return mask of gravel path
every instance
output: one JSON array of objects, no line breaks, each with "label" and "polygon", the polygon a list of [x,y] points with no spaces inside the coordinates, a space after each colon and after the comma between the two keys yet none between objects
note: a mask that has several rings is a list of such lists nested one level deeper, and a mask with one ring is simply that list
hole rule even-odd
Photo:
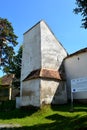
[{"label": "gravel path", "polygon": [[0,124],[0,129],[3,128],[9,128],[20,127],[20,125],[18,124],[13,124],[15,125],[11,124]]}]

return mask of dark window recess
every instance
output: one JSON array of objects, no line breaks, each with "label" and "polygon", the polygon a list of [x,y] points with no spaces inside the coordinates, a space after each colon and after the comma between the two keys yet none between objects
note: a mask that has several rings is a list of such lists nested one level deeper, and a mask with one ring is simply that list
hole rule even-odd
[{"label": "dark window recess", "polygon": [[80,60],[79,56],[78,59],[79,60]]}]

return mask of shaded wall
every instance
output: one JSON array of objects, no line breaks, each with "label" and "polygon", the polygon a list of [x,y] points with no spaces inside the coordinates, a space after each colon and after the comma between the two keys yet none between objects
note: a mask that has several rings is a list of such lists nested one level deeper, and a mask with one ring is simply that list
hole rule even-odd
[{"label": "shaded wall", "polygon": [[41,92],[40,90],[41,96],[40,101],[41,105],[46,104],[62,104],[67,103],[67,97],[66,86],[66,82],[65,81],[61,81],[50,79],[41,79]]},{"label": "shaded wall", "polygon": [[27,81],[23,82],[22,86],[23,85],[22,91],[22,95],[21,100],[22,98],[21,104],[22,106],[26,106],[30,105],[38,107],[40,106],[40,80],[38,79],[34,79]]}]

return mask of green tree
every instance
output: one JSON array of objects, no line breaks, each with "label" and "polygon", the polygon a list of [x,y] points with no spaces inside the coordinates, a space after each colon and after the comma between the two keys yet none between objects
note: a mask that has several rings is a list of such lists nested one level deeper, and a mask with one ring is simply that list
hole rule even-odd
[{"label": "green tree", "polygon": [[6,19],[0,17],[0,67],[5,65],[10,62],[11,59],[15,53],[14,51],[14,47],[18,44],[17,40],[17,36],[14,34],[14,30],[11,23]]},{"label": "green tree", "polygon": [[6,63],[6,65],[3,70],[4,70],[5,73],[10,74],[15,74],[15,77],[13,83],[14,86],[19,87],[20,85],[20,80],[21,72],[21,68],[22,54],[22,46],[20,46],[20,47],[17,54],[13,56],[13,57],[7,65]]},{"label": "green tree", "polygon": [[87,27],[87,0],[76,0],[76,4],[77,6],[74,10],[75,15],[76,14],[81,13],[82,17],[83,17],[82,20],[82,27],[86,29]]}]

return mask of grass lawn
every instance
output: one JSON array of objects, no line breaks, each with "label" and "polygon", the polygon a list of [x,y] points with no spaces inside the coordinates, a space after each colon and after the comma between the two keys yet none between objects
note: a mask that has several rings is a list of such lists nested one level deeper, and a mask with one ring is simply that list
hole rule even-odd
[{"label": "grass lawn", "polygon": [[[44,106],[41,110],[27,109],[16,109],[15,107],[15,103],[11,102],[6,102],[2,105],[4,106],[0,105],[0,124],[7,124],[20,125],[20,127],[19,128],[13,127],[15,128],[9,128],[9,129],[18,130],[87,130],[87,105],[81,104],[74,104],[74,112],[70,112],[70,104],[54,106]],[[4,128],[3,130],[7,130],[8,128]]]}]

